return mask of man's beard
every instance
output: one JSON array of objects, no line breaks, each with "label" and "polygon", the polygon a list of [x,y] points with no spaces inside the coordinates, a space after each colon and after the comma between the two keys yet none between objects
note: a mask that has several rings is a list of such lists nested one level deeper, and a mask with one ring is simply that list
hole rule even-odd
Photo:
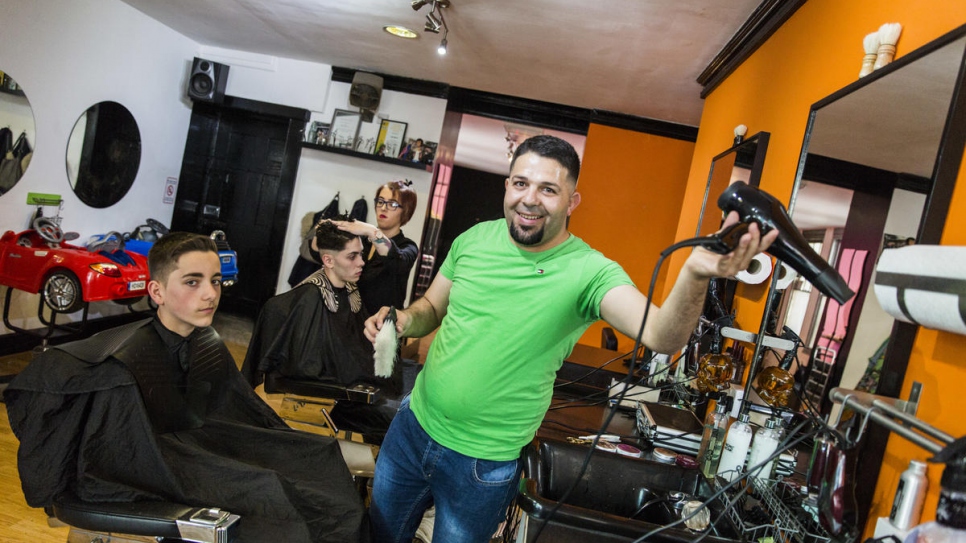
[{"label": "man's beard", "polygon": [[517,225],[510,223],[510,230],[511,238],[518,243],[525,246],[532,246],[537,245],[542,242],[544,233],[544,227],[529,231],[525,231]]}]

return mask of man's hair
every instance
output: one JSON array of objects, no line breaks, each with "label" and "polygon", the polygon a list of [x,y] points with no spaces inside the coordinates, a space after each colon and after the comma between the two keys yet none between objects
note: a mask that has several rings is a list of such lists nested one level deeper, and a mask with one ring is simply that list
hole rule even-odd
[{"label": "man's hair", "polygon": [[165,284],[169,275],[177,266],[178,259],[184,254],[191,252],[211,252],[217,255],[218,251],[216,244],[210,237],[199,234],[186,232],[170,232],[154,243],[148,254],[148,263],[151,279]]},{"label": "man's hair", "polygon": [[527,153],[533,153],[541,157],[552,159],[568,170],[570,177],[576,182],[579,176],[580,166],[580,159],[572,145],[563,139],[549,135],[538,135],[526,139],[515,151],[510,166],[511,172],[517,159]]},{"label": "man's hair", "polygon": [[327,250],[331,251],[340,252],[345,249],[348,242],[357,237],[352,233],[340,230],[335,224],[324,220],[317,229],[316,234],[316,242],[320,253]]},{"label": "man's hair", "polygon": [[377,188],[375,197],[378,198],[380,193],[383,189],[389,189],[392,193],[392,198],[401,204],[401,220],[400,225],[406,225],[413,215],[417,204],[417,195],[411,186],[413,181],[405,180],[396,180],[384,184]]}]

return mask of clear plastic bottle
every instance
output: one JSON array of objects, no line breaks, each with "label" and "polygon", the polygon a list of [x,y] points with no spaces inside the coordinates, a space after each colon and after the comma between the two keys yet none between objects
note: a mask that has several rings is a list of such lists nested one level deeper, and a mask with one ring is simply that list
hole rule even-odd
[{"label": "clear plastic bottle", "polygon": [[[760,430],[754,435],[749,456],[748,465],[749,470],[762,463],[765,459],[774,454],[783,435],[780,423],[781,419],[773,417],[767,420],[764,428]],[[771,479],[776,459],[773,458],[759,468],[755,469],[750,473],[750,477],[754,477],[767,479]]]},{"label": "clear plastic bottle", "polygon": [[740,415],[738,420],[732,424],[728,431],[717,471],[717,476],[722,477],[731,482],[740,476],[747,457],[753,434],[752,428],[749,421],[751,416],[746,413]]},{"label": "clear plastic bottle", "polygon": [[702,439],[697,458],[700,470],[707,477],[711,478],[715,476],[724,443],[727,425],[729,419],[727,398],[722,398],[718,402],[714,411],[710,411],[705,418]]},{"label": "clear plastic bottle", "polygon": [[918,524],[921,516],[923,504],[928,484],[926,476],[926,463],[912,459],[907,469],[900,477],[889,519],[892,525],[901,530],[906,530]]}]

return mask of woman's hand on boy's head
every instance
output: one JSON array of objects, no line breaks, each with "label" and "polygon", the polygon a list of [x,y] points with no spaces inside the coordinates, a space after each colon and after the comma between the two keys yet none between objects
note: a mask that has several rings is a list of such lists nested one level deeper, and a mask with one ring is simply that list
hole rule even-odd
[{"label": "woman's hand on boy's head", "polygon": [[377,228],[376,226],[360,221],[339,221],[333,220],[332,223],[340,230],[345,231],[357,236],[371,236]]}]

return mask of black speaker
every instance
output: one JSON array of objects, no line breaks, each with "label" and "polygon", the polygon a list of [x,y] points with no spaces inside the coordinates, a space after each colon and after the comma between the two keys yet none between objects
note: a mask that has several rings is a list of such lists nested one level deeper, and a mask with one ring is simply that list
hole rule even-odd
[{"label": "black speaker", "polygon": [[228,74],[230,66],[195,57],[187,87],[187,95],[189,99],[220,103],[224,100]]}]

